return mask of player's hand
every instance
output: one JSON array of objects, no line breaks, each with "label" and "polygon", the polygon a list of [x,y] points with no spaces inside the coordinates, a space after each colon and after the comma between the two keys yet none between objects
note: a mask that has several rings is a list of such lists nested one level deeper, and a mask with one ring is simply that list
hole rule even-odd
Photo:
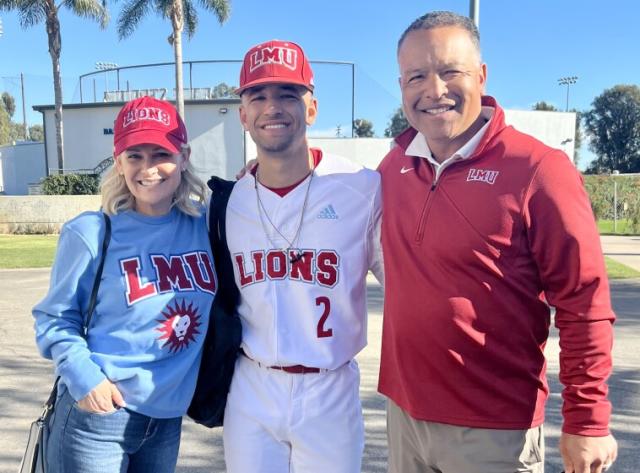
[{"label": "player's hand", "polygon": [[256,160],[255,158],[250,160],[246,163],[245,167],[240,170],[236,175],[236,179],[238,180],[245,176],[248,173],[252,172],[255,167],[257,166],[257,158]]},{"label": "player's hand", "polygon": [[617,458],[617,443],[614,437],[610,435],[603,437],[591,437],[562,433],[559,442],[559,447],[563,462],[565,473],[601,473],[607,470]]},{"label": "player's hand", "polygon": [[115,385],[107,379],[105,379],[90,391],[85,397],[78,401],[77,405],[82,410],[94,413],[108,413],[115,410],[116,406],[125,407],[126,404],[121,394]]}]

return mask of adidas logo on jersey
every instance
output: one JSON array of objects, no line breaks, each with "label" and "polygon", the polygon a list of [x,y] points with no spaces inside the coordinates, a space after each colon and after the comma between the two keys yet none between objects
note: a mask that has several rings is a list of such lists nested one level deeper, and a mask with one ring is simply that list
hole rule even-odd
[{"label": "adidas logo on jersey", "polygon": [[331,204],[327,206],[318,214],[317,218],[320,219],[337,219],[339,218],[332,205]]}]

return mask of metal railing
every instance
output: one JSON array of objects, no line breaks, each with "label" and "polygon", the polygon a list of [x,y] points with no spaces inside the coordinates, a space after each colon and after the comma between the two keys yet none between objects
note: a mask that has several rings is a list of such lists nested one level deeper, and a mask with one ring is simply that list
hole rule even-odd
[{"label": "metal railing", "polygon": [[[113,156],[109,156],[99,162],[94,168],[72,168],[74,169],[66,168],[62,169],[62,174],[86,174],[99,176],[110,167],[113,163]],[[59,168],[48,168],[48,175],[59,174],[60,170]]]},{"label": "metal railing", "polygon": [[[174,62],[164,62],[129,66],[120,66],[93,71],[79,76],[79,83],[80,103],[114,102],[124,102],[145,95],[152,95],[160,99],[175,100],[175,88],[167,85],[174,83]],[[237,72],[240,68],[241,60],[199,60],[199,61],[183,61],[183,71],[186,67],[184,94],[185,99],[192,100],[204,100],[226,98],[233,98],[232,92],[235,88],[233,84],[237,79]],[[322,65],[345,66],[350,67],[351,85],[351,125],[355,119],[355,63],[342,61],[309,61],[313,65]],[[220,67],[234,65],[234,70],[233,74],[203,73],[205,80],[197,76],[196,70],[200,67],[203,71],[209,65]],[[148,76],[136,80],[146,85],[140,88],[132,88],[126,74],[132,74],[137,71],[149,72]],[[105,83],[101,99],[98,101],[96,77],[104,77]],[[206,87],[200,87],[194,86],[196,78],[200,84],[210,82],[212,76],[216,78],[219,82]],[[109,76],[115,74],[116,90],[110,90]],[[228,89],[216,90],[217,85],[226,84],[223,78],[234,77],[228,80]],[[92,101],[87,92],[87,79],[92,79]],[[159,80],[164,81],[164,87],[149,86],[150,82]],[[167,67],[167,72],[159,75],[157,70]],[[353,137],[353,126],[349,126],[352,130]]]}]

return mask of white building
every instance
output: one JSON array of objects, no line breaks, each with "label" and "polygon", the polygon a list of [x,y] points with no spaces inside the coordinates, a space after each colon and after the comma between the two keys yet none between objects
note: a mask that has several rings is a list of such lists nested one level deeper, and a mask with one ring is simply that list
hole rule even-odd
[{"label": "white building", "polygon": [[[185,118],[192,150],[192,160],[200,177],[206,181],[212,174],[231,179],[247,160],[255,157],[255,145],[248,134],[244,132],[238,116],[240,98],[187,100],[185,104]],[[64,134],[65,172],[89,172],[112,155],[113,141],[113,122],[124,102],[99,102],[93,103],[64,105]],[[28,184],[38,182],[41,178],[58,170],[56,148],[54,112],[54,105],[34,106],[43,116],[45,143],[37,145],[24,144],[10,149],[0,148],[2,164],[0,171],[0,185],[7,195],[27,194]],[[574,146],[575,113],[538,111],[505,110],[506,121],[519,130],[534,136],[553,148],[560,149],[573,158]],[[336,154],[340,154],[371,168],[375,168],[392,146],[392,140],[387,138],[310,138],[310,144]]]},{"label": "white building", "polygon": [[29,183],[38,182],[46,173],[44,157],[44,143],[40,142],[19,142],[12,145],[0,146],[0,193],[7,195],[25,195],[29,193]]},{"label": "white building", "polygon": [[[200,176],[205,179],[213,174],[230,178],[244,165],[244,132],[238,117],[240,99],[224,99],[185,101],[185,121],[192,150],[191,160]],[[65,172],[84,171],[92,170],[104,160],[112,157],[114,121],[124,102],[105,102],[104,103],[68,104],[63,106],[64,128],[64,148]],[[58,168],[56,147],[54,105],[33,107],[42,113],[45,141],[45,167],[49,174],[57,172]]]}]

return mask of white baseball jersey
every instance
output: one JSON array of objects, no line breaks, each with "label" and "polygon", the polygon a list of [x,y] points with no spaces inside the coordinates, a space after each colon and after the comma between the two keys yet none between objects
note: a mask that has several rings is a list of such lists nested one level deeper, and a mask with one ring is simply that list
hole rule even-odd
[{"label": "white baseball jersey", "polygon": [[[313,172],[313,178],[309,177],[283,197],[258,184],[263,210],[259,205],[256,195],[255,177],[248,173],[235,185],[227,206],[226,223],[228,245],[234,265],[235,280],[241,295],[239,309],[243,330],[243,349],[248,356],[266,366],[302,365],[333,370],[348,362],[366,345],[366,274],[370,268],[381,282],[383,278],[380,242],[380,178],[377,172],[370,170],[339,156],[323,154],[323,158]],[[311,179],[308,198],[298,238],[290,251],[285,251],[297,232],[309,180]],[[299,249],[302,255],[296,262],[291,260]],[[274,226],[290,241],[285,241]]]}]

